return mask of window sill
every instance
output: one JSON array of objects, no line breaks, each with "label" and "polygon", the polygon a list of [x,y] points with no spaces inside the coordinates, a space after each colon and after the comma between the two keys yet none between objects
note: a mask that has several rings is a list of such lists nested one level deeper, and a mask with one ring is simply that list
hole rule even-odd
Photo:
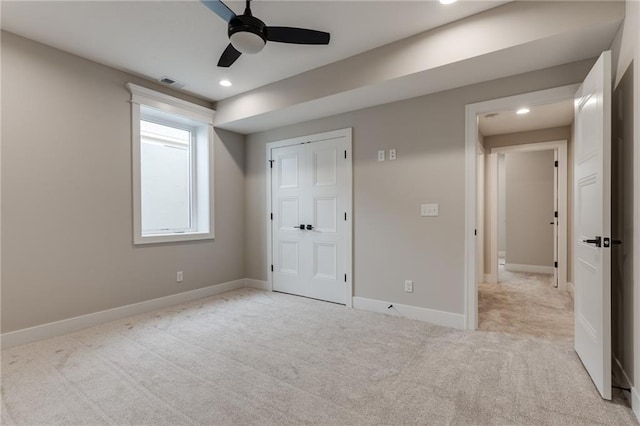
[{"label": "window sill", "polygon": [[139,236],[134,236],[134,245],[156,244],[161,243],[171,243],[204,240],[213,240],[215,235],[211,232],[192,232],[190,233],[162,234],[157,235]]}]

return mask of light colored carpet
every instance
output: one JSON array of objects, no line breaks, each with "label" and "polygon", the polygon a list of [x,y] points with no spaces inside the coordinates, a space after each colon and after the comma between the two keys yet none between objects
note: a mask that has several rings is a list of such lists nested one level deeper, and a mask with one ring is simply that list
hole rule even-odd
[{"label": "light colored carpet", "polygon": [[340,306],[288,295],[245,289],[121,320],[2,352],[2,424],[146,424],[150,425],[313,424],[634,424],[634,416],[627,405],[602,401],[568,342],[484,332],[464,332],[415,321],[348,309]]},{"label": "light colored carpet", "polygon": [[495,284],[483,283],[479,284],[478,307],[479,311],[478,326],[479,330],[493,331],[552,339],[573,339],[574,333],[574,323],[573,300],[569,293],[554,288],[551,275],[542,274],[511,272],[500,270],[500,283]]}]

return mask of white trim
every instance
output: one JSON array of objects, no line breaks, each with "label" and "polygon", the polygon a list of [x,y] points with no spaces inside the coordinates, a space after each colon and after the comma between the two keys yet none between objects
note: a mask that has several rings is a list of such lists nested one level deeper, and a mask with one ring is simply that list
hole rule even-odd
[{"label": "white trim", "polygon": [[271,182],[272,178],[271,174],[273,169],[268,165],[272,158],[271,153],[273,149],[288,146],[306,143],[310,143],[339,138],[346,138],[347,144],[347,156],[348,164],[346,172],[347,186],[347,229],[345,253],[346,253],[346,270],[347,272],[346,307],[352,307],[353,292],[353,170],[352,128],[343,129],[266,143],[266,199],[267,199],[265,216],[267,233],[267,291],[273,291],[273,274],[271,270],[271,265],[273,264],[272,249],[272,241],[273,237],[272,232],[271,209]]},{"label": "white trim", "polygon": [[[617,357],[613,356],[612,370],[613,376],[617,379],[622,381],[618,383],[619,386],[623,387],[632,388],[632,382],[629,378],[620,361]],[[624,394],[628,399],[631,403],[631,395]]]},{"label": "white trim", "polygon": [[271,289],[270,284],[266,281],[247,278],[246,281],[246,287],[251,288],[267,291],[271,291]]},{"label": "white trim", "polygon": [[[567,140],[552,141],[500,147],[495,147],[491,149],[491,154],[503,154],[511,152],[528,152],[548,150],[556,150],[558,154],[558,186],[557,190],[558,208],[558,212],[559,216],[557,220],[558,236],[557,246],[558,254],[558,290],[567,291],[567,283],[569,266],[568,255],[568,230],[569,226],[568,213],[569,208],[568,191],[568,144]],[[495,257],[496,264],[499,254],[494,255],[493,252],[494,245],[497,251],[498,240],[498,229],[492,227],[490,234],[490,238],[492,250],[490,256]],[[497,198],[491,199],[491,203],[496,203],[491,207],[497,211]],[[498,184],[497,180],[491,184],[495,184],[495,192],[497,193]],[[533,271],[523,271],[526,272],[535,272]]]},{"label": "white trim", "polygon": [[498,255],[499,259],[501,256],[502,258],[506,257],[506,251],[498,251]]},{"label": "white trim", "polygon": [[[213,117],[214,111],[164,94],[129,83],[125,84],[131,93],[131,138],[132,172],[133,245],[138,245],[214,239],[215,235],[214,228],[214,138]],[[167,120],[172,123],[179,122],[193,128],[195,136],[192,146],[193,164],[195,169],[193,198],[196,200],[193,215],[193,232],[158,234],[149,234],[143,235],[142,228],[141,187],[141,157],[140,118],[149,116],[161,120]]]},{"label": "white trim", "polygon": [[465,112],[465,235],[465,323],[467,329],[473,330],[477,329],[477,294],[476,271],[476,253],[474,232],[476,217],[476,168],[475,164],[478,132],[477,115],[502,110],[516,108],[524,102],[531,106],[542,105],[572,98],[580,84],[566,86],[533,92],[466,105]]},{"label": "white trim", "polygon": [[623,382],[617,384],[622,387],[629,388],[630,392],[623,392],[624,396],[626,397],[630,404],[633,412],[638,420],[640,421],[640,396],[637,390],[633,385],[631,380],[622,366],[618,358],[614,356],[612,366],[613,376]]},{"label": "white trim", "polygon": [[488,192],[488,200],[486,208],[488,208],[488,217],[490,224],[488,235],[489,239],[489,252],[484,254],[489,257],[489,262],[491,266],[489,273],[490,276],[489,283],[498,283],[499,279],[499,260],[497,255],[498,251],[498,238],[493,236],[498,234],[499,224],[499,205],[498,201],[499,179],[499,159],[497,153],[490,153],[487,158]]},{"label": "white trim", "polygon": [[639,422],[640,422],[640,395],[636,388],[632,386],[631,389],[631,404],[632,410]]},{"label": "white trim", "polygon": [[575,290],[574,285],[572,282],[567,282],[567,290],[568,292],[571,296],[573,299],[575,292],[574,294]]},{"label": "white trim", "polygon": [[[414,306],[398,304],[384,301],[359,297],[353,297],[353,308],[360,310],[375,312],[397,317],[402,317],[448,327],[459,329],[465,329],[465,319],[464,315]],[[390,304],[393,307],[389,308]]]},{"label": "white trim", "polygon": [[538,273],[545,274],[553,274],[554,270],[553,266],[536,265],[518,264],[513,264],[505,263],[505,271],[520,272]]},{"label": "white trim", "polygon": [[153,299],[67,319],[2,334],[0,337],[2,350],[8,348],[73,332],[93,326],[166,307],[199,299],[246,287],[246,282],[244,278],[233,281]]},{"label": "white trim", "polygon": [[213,118],[215,111],[211,109],[168,95],[131,83],[126,83],[125,86],[132,93],[131,102],[134,103],[147,105],[159,110],[175,114],[179,114],[188,116],[193,119],[208,124],[213,125]]}]

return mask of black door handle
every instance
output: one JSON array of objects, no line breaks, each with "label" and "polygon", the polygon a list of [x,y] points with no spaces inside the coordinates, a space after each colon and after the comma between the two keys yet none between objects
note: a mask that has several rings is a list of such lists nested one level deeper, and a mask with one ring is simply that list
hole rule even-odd
[{"label": "black door handle", "polygon": [[314,227],[312,225],[308,224],[307,226],[306,224],[306,229],[309,230],[313,230]]},{"label": "black door handle", "polygon": [[596,236],[595,239],[589,239],[583,240],[584,243],[593,244],[597,246],[595,247],[601,247],[602,245],[602,239],[600,236]]},{"label": "black door handle", "polygon": [[305,230],[305,226],[304,224],[300,224],[299,227],[300,230]]}]

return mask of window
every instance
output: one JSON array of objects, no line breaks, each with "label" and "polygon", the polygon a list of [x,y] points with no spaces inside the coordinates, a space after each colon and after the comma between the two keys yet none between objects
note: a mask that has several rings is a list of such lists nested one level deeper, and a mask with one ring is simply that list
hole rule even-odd
[{"label": "window", "polygon": [[134,244],[173,242],[213,238],[213,141],[212,110],[128,83],[127,87],[132,92],[132,133],[134,236]]}]

